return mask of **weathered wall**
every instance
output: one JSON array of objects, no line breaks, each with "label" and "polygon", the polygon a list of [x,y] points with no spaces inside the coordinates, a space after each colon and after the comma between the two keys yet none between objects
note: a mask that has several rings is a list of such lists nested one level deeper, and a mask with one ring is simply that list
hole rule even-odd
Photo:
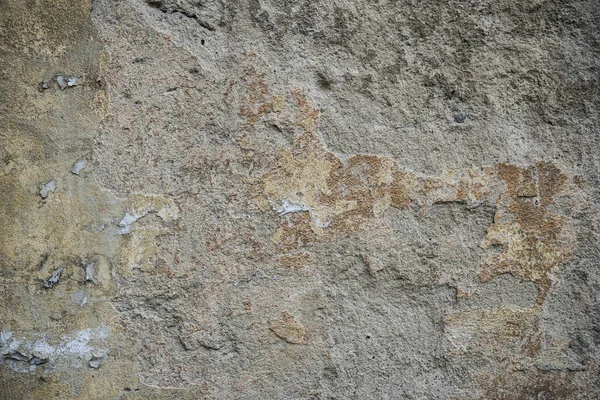
[{"label": "weathered wall", "polygon": [[[0,399],[138,398],[279,399],[589,399],[600,397],[600,180],[600,3],[595,0],[568,2],[557,0],[456,2],[419,1],[157,0],[0,0]],[[77,85],[60,89],[56,76],[77,77]],[[58,283],[48,281],[59,270]]]}]

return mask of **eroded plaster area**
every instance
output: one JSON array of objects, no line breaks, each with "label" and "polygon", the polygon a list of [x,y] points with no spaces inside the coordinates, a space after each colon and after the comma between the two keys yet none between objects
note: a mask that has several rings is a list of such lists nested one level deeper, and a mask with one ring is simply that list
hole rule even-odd
[{"label": "eroded plaster area", "polygon": [[598,398],[599,314],[598,241],[600,237],[597,170],[597,34],[591,19],[598,6],[586,0],[574,9],[554,0],[525,5],[503,2],[480,5],[396,2],[181,1],[159,0],[24,2],[0,1],[0,101],[0,127],[0,397],[5,398],[186,398],[434,398],[447,399]]}]

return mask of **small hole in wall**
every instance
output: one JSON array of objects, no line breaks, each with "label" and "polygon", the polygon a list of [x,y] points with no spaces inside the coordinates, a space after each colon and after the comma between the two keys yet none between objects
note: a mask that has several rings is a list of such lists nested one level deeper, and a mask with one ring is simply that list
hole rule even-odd
[{"label": "small hole in wall", "polygon": [[370,339],[371,337],[372,336],[368,335],[367,334],[366,339]]},{"label": "small hole in wall", "polygon": [[200,45],[205,45],[205,39],[201,39],[200,43],[202,44]]}]

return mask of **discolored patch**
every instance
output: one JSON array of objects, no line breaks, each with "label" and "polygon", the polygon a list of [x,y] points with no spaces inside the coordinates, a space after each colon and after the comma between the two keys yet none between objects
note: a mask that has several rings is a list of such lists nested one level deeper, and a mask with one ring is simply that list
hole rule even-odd
[{"label": "discolored patch", "polygon": [[[411,201],[405,173],[398,171],[395,162],[388,158],[364,155],[357,155],[350,158],[346,164],[332,153],[326,150],[317,137],[311,133],[305,133],[296,137],[292,148],[279,150],[276,160],[277,167],[262,177],[258,192],[282,218],[274,241],[285,249],[297,247],[299,236],[313,241],[326,239],[341,233],[349,233],[358,231],[373,218],[379,218],[390,206],[407,207]],[[285,205],[297,206],[291,211]]]},{"label": "discolored patch", "polygon": [[479,309],[448,314],[444,319],[446,337],[449,342],[448,355],[453,356],[469,353],[475,353],[502,356],[502,354],[509,355],[513,358],[531,355],[537,350],[537,326],[540,312],[540,308],[514,309],[505,309],[501,308],[496,310]]},{"label": "discolored patch", "polygon": [[501,254],[493,253],[484,258],[479,279],[486,281],[505,272],[534,282],[540,286],[538,301],[540,305],[551,285],[551,272],[571,258],[573,238],[567,217],[550,212],[554,197],[559,194],[565,195],[567,176],[551,163],[539,162],[528,168],[503,163],[490,167],[448,170],[435,177],[422,175],[401,170],[392,158],[361,154],[352,155],[345,162],[325,148],[315,133],[305,132],[296,136],[292,147],[280,149],[276,157],[276,167],[262,177],[254,190],[256,202],[264,211],[271,207],[281,218],[273,240],[281,252],[370,228],[391,206],[400,209],[414,206],[422,208],[423,212],[436,204],[451,202],[463,203],[468,207],[476,207],[484,203],[496,206],[494,221],[488,229],[486,238],[481,244],[483,248],[502,246]]},{"label": "discolored patch", "polygon": [[494,223],[490,225],[486,238],[481,246],[502,245],[502,253],[489,255],[483,262],[480,277],[483,281],[487,281],[493,277],[507,272],[536,283],[540,286],[537,303],[542,303],[551,285],[551,275],[552,271],[569,260],[572,254],[574,237],[570,228],[570,222],[566,216],[552,213],[549,209],[553,202],[554,195],[562,194],[567,178],[556,166],[545,162],[539,162],[530,168],[526,168],[505,164],[498,164],[498,177],[504,182],[505,187],[499,199]]},{"label": "discolored patch", "polygon": [[304,252],[300,253],[285,254],[279,257],[280,263],[287,268],[299,270],[305,267],[308,262],[310,258],[310,254]]},{"label": "discolored patch", "polygon": [[305,95],[298,89],[294,89],[292,92],[292,96],[298,109],[295,120],[295,125],[303,128],[304,132],[312,132],[316,131],[320,114],[320,110],[312,106],[306,95]]},{"label": "discolored patch", "polygon": [[281,319],[272,320],[270,323],[270,329],[280,338],[289,343],[296,344],[301,344],[306,342],[307,338],[305,329],[303,325],[296,321],[294,317],[286,311],[283,311]]},{"label": "discolored patch", "polygon": [[[240,115],[246,119],[246,124],[249,126],[253,125],[273,110],[273,106],[272,99],[269,93],[269,87],[266,81],[265,74],[261,73],[252,63],[256,56],[254,52],[251,52],[244,66],[241,75],[230,82],[227,92],[228,97],[232,98],[240,103]],[[277,100],[276,104],[277,108],[281,105],[281,101]]]}]

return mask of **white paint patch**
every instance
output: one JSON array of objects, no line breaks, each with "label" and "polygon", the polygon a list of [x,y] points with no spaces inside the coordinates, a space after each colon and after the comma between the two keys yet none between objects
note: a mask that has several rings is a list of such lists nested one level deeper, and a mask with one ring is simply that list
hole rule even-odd
[{"label": "white paint patch", "polygon": [[138,220],[144,216],[145,216],[145,214],[141,215],[135,213],[131,214],[128,212],[126,212],[123,218],[119,224],[119,226],[124,227],[130,225]]},{"label": "white paint patch", "polygon": [[87,164],[87,160],[85,159],[84,159],[77,161],[73,166],[71,172],[74,174],[79,175],[80,172],[85,168]]},{"label": "white paint patch", "polygon": [[288,200],[283,200],[280,206],[275,209],[279,216],[283,216],[290,213],[307,211],[311,210],[309,208],[299,203],[295,203],[291,202]]},{"label": "white paint patch", "polygon": [[319,228],[326,228],[330,226],[331,220],[326,222],[322,222],[322,221],[311,208],[300,203],[295,203],[288,200],[283,200],[280,206],[276,207],[269,199],[271,205],[280,217],[290,213],[301,212],[308,211],[315,225]]},{"label": "white paint patch", "polygon": [[53,178],[51,181],[44,183],[41,187],[40,192],[40,196],[43,198],[47,198],[48,196],[51,192],[53,193],[56,189],[56,182]]},{"label": "white paint patch", "polygon": [[58,75],[56,78],[56,81],[62,91],[63,90],[67,87],[67,82],[62,75]]},{"label": "white paint patch", "polygon": [[155,214],[165,222],[169,222],[178,219],[178,207],[170,198],[166,198],[162,196],[147,196],[138,194],[131,197],[133,205],[128,212],[127,210],[118,225],[120,228],[116,233],[121,235],[130,233],[132,230],[132,224],[149,214]]},{"label": "white paint patch", "polygon": [[123,234],[127,234],[131,232],[131,224],[132,224],[137,221],[143,217],[148,213],[138,214],[134,212],[130,214],[129,212],[125,212],[124,216],[122,219],[118,224],[121,228],[118,233],[122,235]]},{"label": "white paint patch", "polygon": [[86,281],[89,281],[95,284],[96,284],[96,282],[94,278],[95,270],[95,263],[92,262],[92,263],[87,264],[85,267],[85,277]]},{"label": "white paint patch", "polygon": [[[27,373],[34,371],[38,365],[35,360],[43,359],[45,368],[57,369],[80,368],[85,365],[94,357],[104,357],[108,352],[105,346],[105,340],[109,338],[109,329],[105,326],[95,328],[90,328],[73,332],[72,334],[63,336],[57,344],[53,345],[48,343],[46,334],[34,334],[37,338],[29,340],[25,338],[18,340],[13,332],[3,330],[0,335],[0,365],[6,365],[14,371]],[[10,356],[14,353],[18,353],[19,359]]]},{"label": "white paint patch", "polygon": [[32,350],[33,355],[38,357],[41,358],[48,358],[56,351],[56,347],[48,344],[45,339],[40,339],[33,343]]}]

